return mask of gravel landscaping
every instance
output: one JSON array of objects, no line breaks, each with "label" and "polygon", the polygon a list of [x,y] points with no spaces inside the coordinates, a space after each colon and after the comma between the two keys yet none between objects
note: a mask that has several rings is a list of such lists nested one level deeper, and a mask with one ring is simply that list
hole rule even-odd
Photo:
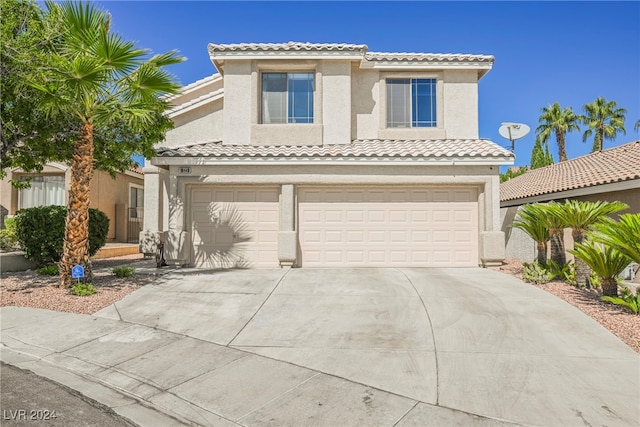
[{"label": "gravel landscaping", "polygon": [[[94,271],[94,285],[98,292],[93,295],[83,297],[71,295],[68,291],[57,287],[57,277],[36,275],[35,271],[8,273],[1,274],[0,295],[0,306],[18,306],[39,308],[72,313],[92,314],[120,300],[140,287],[157,279],[157,274],[141,274],[137,272],[134,277],[118,278],[110,272],[113,267],[124,265],[135,265],[142,262],[142,254],[114,258],[95,260],[92,263]],[[600,294],[597,290],[575,287],[556,280],[543,285],[534,285],[570,303],[594,319],[618,337],[636,352],[640,353],[640,315],[634,315],[624,308],[600,301]],[[522,279],[522,263],[516,260],[506,260],[503,265],[493,269]]]}]

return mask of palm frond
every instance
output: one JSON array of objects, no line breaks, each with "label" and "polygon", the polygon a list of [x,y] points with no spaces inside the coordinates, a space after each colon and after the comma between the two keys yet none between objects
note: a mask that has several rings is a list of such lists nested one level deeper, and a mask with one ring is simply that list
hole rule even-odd
[{"label": "palm frond", "polygon": [[582,260],[602,279],[611,279],[616,277],[630,264],[632,260],[622,253],[611,247],[599,244],[588,240],[587,242],[575,245],[574,249],[568,251]]},{"label": "palm frond", "polygon": [[601,223],[593,226],[594,230],[588,234],[590,239],[604,244],[613,248],[623,253],[635,262],[640,263],[640,213],[636,214],[622,214],[617,222],[608,218]]}]

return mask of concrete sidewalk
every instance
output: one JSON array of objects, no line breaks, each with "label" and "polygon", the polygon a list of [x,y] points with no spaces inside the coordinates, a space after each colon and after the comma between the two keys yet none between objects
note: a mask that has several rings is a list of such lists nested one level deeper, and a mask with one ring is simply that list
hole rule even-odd
[{"label": "concrete sidewalk", "polygon": [[193,269],[172,272],[92,317],[7,306],[0,310],[2,333],[1,360],[67,385],[104,404],[140,425],[345,425],[419,426],[476,425],[635,425],[640,416],[636,402],[640,401],[640,357],[609,332],[573,307],[540,290],[496,272],[478,269],[298,269],[201,272]]}]

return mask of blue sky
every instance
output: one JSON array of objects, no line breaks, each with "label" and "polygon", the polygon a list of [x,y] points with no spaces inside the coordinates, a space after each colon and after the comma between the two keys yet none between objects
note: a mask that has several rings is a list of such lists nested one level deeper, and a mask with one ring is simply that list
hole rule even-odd
[{"label": "blue sky", "polygon": [[[207,43],[272,42],[302,41],[367,44],[370,51],[491,54],[496,57],[493,69],[479,83],[480,136],[506,146],[511,145],[497,133],[500,123],[506,121],[527,123],[533,132],[516,143],[516,165],[529,164],[541,107],[557,102],[563,107],[569,106],[581,114],[583,105],[601,95],[627,109],[626,135],[619,135],[616,140],[605,142],[605,148],[640,139],[633,126],[640,117],[640,2],[624,2],[429,2],[303,2],[131,1],[98,1],[100,5],[111,12],[113,30],[157,54],[177,48],[189,60],[170,69],[184,85],[216,72],[207,55]],[[592,142],[582,143],[582,133],[575,132],[568,135],[567,147],[569,158],[589,153]],[[557,161],[557,147],[553,140],[549,148]]]}]

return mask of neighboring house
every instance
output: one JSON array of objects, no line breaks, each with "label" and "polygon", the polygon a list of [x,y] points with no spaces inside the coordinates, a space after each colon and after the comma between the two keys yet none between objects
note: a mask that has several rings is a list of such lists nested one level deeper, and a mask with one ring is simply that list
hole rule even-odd
[{"label": "neighboring house", "polygon": [[[562,162],[542,168],[529,171],[522,175],[500,184],[500,199],[502,228],[506,236],[506,253],[508,257],[530,262],[535,258],[535,244],[531,238],[519,229],[512,229],[511,225],[521,205],[538,202],[561,201],[568,199],[588,201],[620,201],[629,205],[630,209],[620,213],[640,213],[640,141],[636,141]],[[572,247],[572,237],[569,229],[565,233],[565,247]]]},{"label": "neighboring house", "polygon": [[[122,173],[117,173],[115,180],[106,172],[96,171],[91,181],[90,194],[90,207],[103,211],[109,217],[110,221],[107,242],[138,242],[139,234],[142,229],[144,209],[144,179],[141,168],[136,168]],[[60,163],[48,163],[41,173],[25,173],[18,169],[11,171],[7,171],[7,176],[0,183],[1,196],[0,203],[1,224],[4,224],[4,218],[8,215],[14,215],[19,209],[32,207],[52,205],[66,205],[68,188],[71,172],[69,167]],[[12,186],[10,180],[23,180],[31,176],[31,187],[24,189],[19,189]]]},{"label": "neighboring house", "polygon": [[209,55],[219,73],[184,87],[181,93],[170,100],[174,106],[168,115],[176,122],[154,159],[145,165],[145,231],[140,238],[143,253],[155,252],[155,242],[165,241],[165,257],[172,264],[212,267],[276,267],[280,265],[310,267],[355,267],[366,266],[467,267],[500,262],[504,256],[504,237],[499,224],[499,166],[513,163],[513,153],[478,135],[478,81],[492,68],[494,57],[485,55],[368,52],[366,45],[291,43],[276,44],[209,44]]}]

